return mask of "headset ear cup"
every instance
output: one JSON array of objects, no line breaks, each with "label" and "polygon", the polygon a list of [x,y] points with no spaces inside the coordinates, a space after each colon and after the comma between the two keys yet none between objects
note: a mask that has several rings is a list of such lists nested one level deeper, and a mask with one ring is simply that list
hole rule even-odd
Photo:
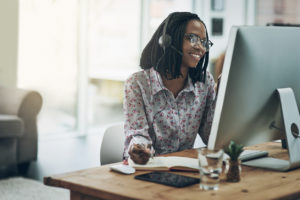
[{"label": "headset ear cup", "polygon": [[163,35],[159,37],[159,41],[158,41],[160,46],[163,48],[167,48],[168,47],[172,44],[172,40],[171,36],[167,34],[163,34]]}]

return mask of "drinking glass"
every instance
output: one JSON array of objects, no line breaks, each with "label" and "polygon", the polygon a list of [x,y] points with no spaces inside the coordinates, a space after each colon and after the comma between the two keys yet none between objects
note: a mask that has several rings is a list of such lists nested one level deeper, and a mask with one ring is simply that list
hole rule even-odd
[{"label": "drinking glass", "polygon": [[204,190],[218,190],[219,186],[220,178],[222,171],[222,165],[223,157],[224,153],[222,149],[220,150],[210,150],[206,148],[202,148],[198,150],[199,171],[200,173],[200,188]]}]

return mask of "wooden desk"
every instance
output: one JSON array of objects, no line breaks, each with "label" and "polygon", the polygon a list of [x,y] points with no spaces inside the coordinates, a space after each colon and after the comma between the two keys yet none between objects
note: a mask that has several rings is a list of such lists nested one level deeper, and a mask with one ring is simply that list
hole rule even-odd
[{"label": "wooden desk", "polygon": [[[242,174],[240,183],[228,183],[222,177],[221,181],[219,191],[203,191],[199,189],[199,184],[197,184],[183,188],[177,188],[134,179],[134,175],[145,173],[140,171],[132,175],[125,175],[110,171],[109,165],[94,168],[43,178],[46,185],[66,188],[71,191],[71,200],[111,199],[115,200],[134,199],[169,199],[173,200],[180,199],[240,199],[296,199],[300,197],[300,169],[295,170],[288,172],[278,172],[261,169],[242,166]],[[258,145],[247,149],[257,149],[268,150],[271,157],[283,158],[287,157],[287,151],[282,149],[280,143],[267,143],[263,145]],[[187,150],[185,151],[169,154],[173,156],[186,156],[196,158],[197,154],[196,150]],[[179,174],[198,177],[199,173],[181,172]]]}]

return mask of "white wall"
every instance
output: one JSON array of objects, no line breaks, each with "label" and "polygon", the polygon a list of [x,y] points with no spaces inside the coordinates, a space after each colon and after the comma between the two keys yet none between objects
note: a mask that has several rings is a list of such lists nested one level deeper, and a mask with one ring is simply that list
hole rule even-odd
[{"label": "white wall", "polygon": [[[226,48],[230,30],[232,26],[241,25],[254,25],[255,9],[255,0],[224,0],[224,11],[211,11],[211,0],[197,0],[196,3],[196,7],[195,11],[199,16],[205,23],[207,27],[210,39],[214,44],[210,52],[210,58],[215,58],[219,56]],[[219,18],[223,18],[223,36],[211,36],[211,30],[212,26],[211,21],[213,17]]]},{"label": "white wall", "polygon": [[17,67],[18,45],[18,0],[1,0],[0,3],[0,85],[5,86],[13,87],[17,85]]}]

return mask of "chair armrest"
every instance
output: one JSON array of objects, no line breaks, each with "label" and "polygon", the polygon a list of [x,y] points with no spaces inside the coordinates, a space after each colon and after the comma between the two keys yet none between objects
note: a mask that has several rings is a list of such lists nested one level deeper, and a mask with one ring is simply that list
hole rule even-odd
[{"label": "chair armrest", "polygon": [[13,115],[17,115],[22,118],[28,118],[34,117],[38,114],[41,108],[42,104],[42,98],[40,94],[38,92],[34,91],[16,88],[9,88],[1,87],[0,85],[0,99],[1,97],[0,106],[0,113],[3,114]]}]

